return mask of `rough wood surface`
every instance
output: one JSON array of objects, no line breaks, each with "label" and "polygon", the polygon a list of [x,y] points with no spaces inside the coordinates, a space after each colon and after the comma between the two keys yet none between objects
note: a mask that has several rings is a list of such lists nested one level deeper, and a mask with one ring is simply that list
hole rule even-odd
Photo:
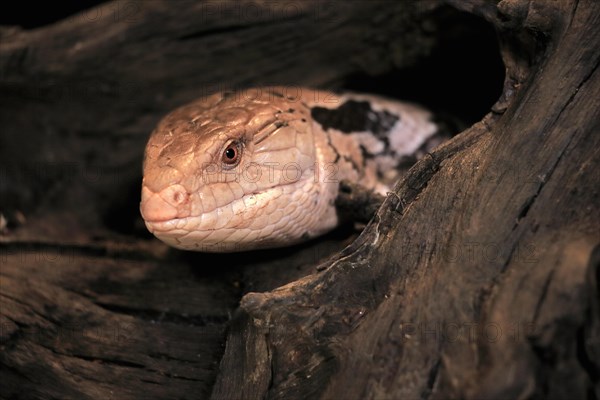
[{"label": "rough wood surface", "polygon": [[[600,254],[599,150],[600,60],[600,4],[595,1],[493,0],[402,2],[205,2],[152,0],[147,2],[113,2],[32,32],[4,27],[0,31],[0,374],[2,398],[279,398],[600,398],[600,327],[598,293]],[[507,73],[502,94],[487,116],[414,166],[357,239],[351,227],[298,247],[238,255],[206,255],[171,251],[145,233],[137,211],[142,151],[147,136],[160,116],[179,104],[215,90],[264,84],[284,84],[336,88],[353,74],[384,74],[394,68],[412,68],[429,55],[467,13],[479,17],[496,28]]]}]

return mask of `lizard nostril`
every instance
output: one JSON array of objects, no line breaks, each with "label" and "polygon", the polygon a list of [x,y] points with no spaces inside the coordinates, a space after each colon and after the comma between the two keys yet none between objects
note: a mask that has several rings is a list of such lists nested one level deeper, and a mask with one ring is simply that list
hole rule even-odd
[{"label": "lizard nostril", "polygon": [[182,196],[180,192],[174,192],[173,195],[173,201],[175,204],[179,204],[181,200]]},{"label": "lizard nostril", "polygon": [[188,196],[184,188],[182,187],[172,187],[171,190],[170,196],[167,197],[167,201],[168,201],[174,206],[178,206],[185,202]]}]

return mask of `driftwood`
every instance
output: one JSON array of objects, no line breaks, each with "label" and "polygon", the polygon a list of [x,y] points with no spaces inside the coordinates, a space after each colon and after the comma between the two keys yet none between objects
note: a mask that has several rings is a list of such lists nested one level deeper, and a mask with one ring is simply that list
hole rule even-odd
[{"label": "driftwood", "polygon": [[[216,398],[590,398],[600,398],[600,325],[598,291],[600,256],[599,152],[600,59],[600,5],[597,1],[493,0],[398,2],[198,2],[156,0],[145,2],[112,2],[31,32],[8,26],[0,29],[0,380],[1,398]],[[301,85],[328,88],[375,89],[384,94],[412,97],[474,124],[417,163],[397,185],[359,237],[350,225],[323,238],[294,248],[241,254],[211,255],[170,250],[146,234],[138,212],[141,159],[146,137],[160,117],[175,106],[216,90],[265,84]],[[488,67],[485,55],[497,48],[493,35],[483,48],[436,60],[448,39],[489,38],[481,29],[496,30],[506,74],[502,91],[485,82],[498,78],[490,69],[480,84],[498,101],[487,104],[479,97],[443,107],[436,74]],[[455,91],[470,84],[457,77]]]}]

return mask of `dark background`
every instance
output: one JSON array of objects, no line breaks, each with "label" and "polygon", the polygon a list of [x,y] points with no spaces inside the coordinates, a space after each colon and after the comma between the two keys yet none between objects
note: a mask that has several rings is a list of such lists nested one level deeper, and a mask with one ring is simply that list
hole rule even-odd
[{"label": "dark background", "polygon": [[[440,37],[439,44],[431,55],[425,58],[416,66],[408,69],[394,70],[379,76],[373,76],[366,74],[355,74],[345,77],[344,87],[351,90],[378,93],[394,97],[400,92],[403,99],[425,104],[430,109],[457,117],[468,125],[480,119],[497,99],[501,91],[504,77],[504,69],[496,42],[496,34],[491,26],[479,18],[447,8],[450,18],[441,17],[440,22],[448,34]],[[35,29],[62,20],[82,11],[106,2],[101,0],[66,0],[58,2],[23,1],[3,4],[0,9],[0,25],[16,25],[26,29]]]},{"label": "dark background", "polygon": [[40,27],[61,20],[79,12],[105,2],[100,0],[63,0],[55,2],[35,1],[25,1],[3,2],[0,8],[0,25],[18,25],[25,29],[31,29]]}]

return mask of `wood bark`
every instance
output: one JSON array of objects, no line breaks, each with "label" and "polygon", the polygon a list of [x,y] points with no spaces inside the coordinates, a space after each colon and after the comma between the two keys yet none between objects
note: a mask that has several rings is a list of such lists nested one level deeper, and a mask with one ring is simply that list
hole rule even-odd
[{"label": "wood bark", "polygon": [[[46,27],[26,31],[11,27],[0,28],[0,232],[0,398],[212,398],[216,399],[251,398],[600,398],[600,328],[598,286],[600,279],[600,123],[596,113],[600,106],[600,5],[597,1],[493,0],[398,2],[204,2],[155,0],[146,2],[112,2]],[[316,241],[292,248],[241,254],[211,255],[171,250],[146,234],[138,212],[142,152],[148,135],[161,116],[176,106],[215,90],[270,84],[341,88],[354,76],[386,76],[391,71],[410,71],[433,54],[446,37],[458,33],[467,15],[495,28],[506,73],[502,91],[487,115],[415,164],[389,195],[359,236],[350,225]],[[402,87],[386,90],[402,98]]]}]

